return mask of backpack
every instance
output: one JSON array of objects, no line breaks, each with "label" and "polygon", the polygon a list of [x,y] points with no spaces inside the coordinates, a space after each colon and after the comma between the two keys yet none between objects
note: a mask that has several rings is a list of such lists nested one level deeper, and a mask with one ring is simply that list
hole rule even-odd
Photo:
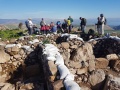
[{"label": "backpack", "polygon": [[83,20],[86,25],[87,21],[84,17],[83,19]]},{"label": "backpack", "polygon": [[25,24],[28,29],[29,27],[29,21],[27,21],[29,20],[25,21]]},{"label": "backpack", "polygon": [[106,25],[107,23],[107,19],[105,18],[104,24]]},{"label": "backpack", "polygon": [[56,21],[58,22],[55,24],[60,25],[61,24],[60,21]]}]

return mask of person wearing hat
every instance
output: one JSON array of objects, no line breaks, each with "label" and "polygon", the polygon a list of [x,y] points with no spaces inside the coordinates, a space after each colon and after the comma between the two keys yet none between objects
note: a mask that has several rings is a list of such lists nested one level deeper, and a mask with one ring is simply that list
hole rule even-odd
[{"label": "person wearing hat", "polygon": [[31,17],[30,19],[29,17],[27,21],[25,21],[26,26],[28,30],[29,35],[33,34],[33,25]]},{"label": "person wearing hat", "polygon": [[42,19],[40,23],[40,27],[41,26],[40,30],[42,34],[45,34],[45,26],[46,24],[43,18]]},{"label": "person wearing hat", "polygon": [[104,28],[105,18],[103,14],[100,14],[100,34],[103,35],[104,35]]},{"label": "person wearing hat", "polygon": [[79,19],[81,20],[80,27],[81,27],[81,31],[84,33],[85,33],[86,25],[87,22],[85,18],[80,17]]}]

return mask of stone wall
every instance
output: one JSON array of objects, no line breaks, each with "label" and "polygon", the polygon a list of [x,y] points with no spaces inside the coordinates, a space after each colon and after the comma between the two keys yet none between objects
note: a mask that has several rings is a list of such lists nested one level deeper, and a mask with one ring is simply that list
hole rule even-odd
[{"label": "stone wall", "polygon": [[[104,90],[102,89],[107,90],[106,88],[112,89],[115,90],[120,90],[118,89],[120,85],[117,80],[107,80],[106,76],[112,75],[112,78],[120,78],[120,61],[119,50],[120,46],[119,39],[117,38],[96,39],[85,42],[82,39],[78,38],[69,38],[70,36],[68,35],[61,37],[61,35],[42,36],[40,35],[41,36],[37,36],[33,37],[29,36],[22,37],[17,40],[11,40],[8,42],[0,42],[0,86],[1,84],[0,89],[9,90],[20,90],[24,89],[28,90],[33,89],[38,90],[36,89],[47,90],[61,90],[59,89],[65,90],[65,88],[63,84],[63,80],[60,80],[60,75],[57,66],[54,61],[48,61],[45,54],[42,52],[45,47],[44,46],[46,40],[48,41],[59,49],[59,51],[63,58],[65,64],[71,73],[75,75],[75,81],[81,88],[81,90]],[[112,87],[109,86],[111,85]]]}]

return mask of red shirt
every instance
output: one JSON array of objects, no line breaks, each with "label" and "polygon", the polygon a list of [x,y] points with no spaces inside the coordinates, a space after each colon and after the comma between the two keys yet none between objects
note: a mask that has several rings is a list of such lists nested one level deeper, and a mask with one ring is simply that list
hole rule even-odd
[{"label": "red shirt", "polygon": [[46,28],[47,27],[43,26],[39,29],[41,30],[45,30]]},{"label": "red shirt", "polygon": [[45,26],[45,30],[50,30],[50,26]]}]

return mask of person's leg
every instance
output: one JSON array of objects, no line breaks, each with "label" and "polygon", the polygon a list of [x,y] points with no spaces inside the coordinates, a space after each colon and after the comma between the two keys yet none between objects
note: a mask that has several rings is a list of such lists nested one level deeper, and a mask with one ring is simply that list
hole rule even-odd
[{"label": "person's leg", "polygon": [[69,32],[71,32],[72,28],[72,23],[69,27]]},{"label": "person's leg", "polygon": [[100,25],[100,33],[102,36],[102,25]]},{"label": "person's leg", "polygon": [[46,30],[45,34],[47,35],[48,34],[48,30]]},{"label": "person's leg", "polygon": [[30,28],[28,26],[28,33],[30,36]]},{"label": "person's leg", "polygon": [[104,25],[102,25],[102,35],[104,35]]},{"label": "person's leg", "polygon": [[82,25],[82,32],[85,33],[85,27],[86,26]]},{"label": "person's leg", "polygon": [[33,33],[33,29],[31,27],[30,29],[30,35],[34,34]]}]

